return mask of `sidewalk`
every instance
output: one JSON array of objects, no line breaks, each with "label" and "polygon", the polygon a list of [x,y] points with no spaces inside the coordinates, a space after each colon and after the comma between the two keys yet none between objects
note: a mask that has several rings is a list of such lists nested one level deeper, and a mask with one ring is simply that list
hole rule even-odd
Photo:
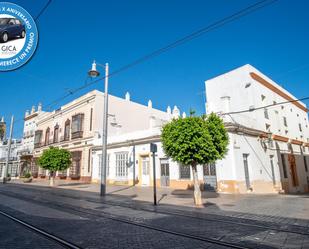
[{"label": "sidewalk", "polygon": [[[224,194],[213,192],[202,192],[204,204],[202,208],[196,208],[193,201],[193,190],[177,190],[169,188],[157,188],[157,196],[158,206],[161,208],[167,207],[180,211],[182,210],[192,212],[223,215],[228,215],[232,217],[251,218],[261,215],[268,220],[271,219],[279,220],[282,218],[309,220],[309,195],[288,195],[270,194],[266,195],[256,194]],[[107,193],[106,200],[129,205],[140,205],[152,208],[153,198],[153,187],[127,186],[107,186]],[[70,182],[59,180],[56,182],[55,193],[62,193],[68,196],[74,195],[75,197],[86,198],[90,198],[99,202],[99,184],[87,184],[79,182]],[[49,183],[47,180],[36,179],[31,183],[26,184],[19,180],[13,180],[12,183],[17,184],[22,184],[26,186],[48,187]]]}]

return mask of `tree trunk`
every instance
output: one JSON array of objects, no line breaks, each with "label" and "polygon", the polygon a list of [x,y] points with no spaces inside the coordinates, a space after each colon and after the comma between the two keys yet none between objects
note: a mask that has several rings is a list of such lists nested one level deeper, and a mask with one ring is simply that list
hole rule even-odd
[{"label": "tree trunk", "polygon": [[197,165],[195,164],[193,164],[191,165],[193,174],[194,190],[194,201],[196,206],[201,206],[203,204],[202,201],[201,193],[199,184],[198,180],[197,169]]},{"label": "tree trunk", "polygon": [[54,187],[55,183],[54,185],[54,172],[50,172],[50,187]]}]

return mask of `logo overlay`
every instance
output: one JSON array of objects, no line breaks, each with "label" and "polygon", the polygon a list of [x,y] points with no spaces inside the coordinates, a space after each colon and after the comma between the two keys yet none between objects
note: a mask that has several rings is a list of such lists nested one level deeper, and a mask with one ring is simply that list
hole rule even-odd
[{"label": "logo overlay", "polygon": [[31,58],[35,51],[37,46],[38,40],[38,33],[37,28],[35,22],[30,14],[20,6],[11,3],[5,2],[0,2],[0,71],[8,71],[16,69],[24,65]]}]

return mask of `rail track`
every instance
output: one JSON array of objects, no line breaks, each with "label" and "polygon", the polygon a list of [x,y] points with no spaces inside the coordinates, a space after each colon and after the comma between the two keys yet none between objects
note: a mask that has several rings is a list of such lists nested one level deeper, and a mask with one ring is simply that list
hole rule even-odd
[{"label": "rail track", "polygon": [[[292,229],[282,228],[278,228],[278,226],[283,226],[276,223],[271,225],[267,225],[255,224],[258,223],[264,223],[260,221],[254,223],[249,223],[254,221],[246,219],[244,222],[235,221],[236,218],[228,216],[229,220],[225,219],[228,217],[221,218],[219,214],[211,215],[214,217],[206,217],[202,214],[197,216],[193,215],[185,214],[177,212],[173,212],[165,210],[161,210],[153,208],[148,207],[143,207],[140,205],[132,205],[123,203],[121,204],[118,202],[107,200],[109,201],[101,200],[93,200],[93,198],[86,197],[81,199],[94,203],[101,204],[112,206],[116,206],[124,208],[127,208],[139,211],[152,212],[160,214],[171,215],[189,218],[214,222],[218,222],[243,226],[251,227],[268,230],[272,230],[278,232],[283,232],[309,236],[309,227],[298,225],[288,225],[290,227],[294,228],[298,230],[300,228],[307,231],[296,231]],[[77,197],[68,195],[49,192],[48,194],[62,197],[74,199],[79,200],[81,197]],[[286,227],[287,225],[282,225]]]},{"label": "rail track", "polygon": [[[53,202],[43,201],[39,201],[36,199],[31,199],[31,203],[34,203],[51,208],[72,213],[73,211],[77,214],[81,214],[97,218],[99,217],[130,225],[137,226],[143,228],[148,229],[159,232],[180,237],[199,241],[221,246],[228,248],[245,249],[249,249],[254,247],[245,246],[240,244],[234,243],[229,242],[216,239],[198,236],[190,234],[179,232],[167,229],[149,225],[141,222],[123,218],[118,216],[112,215],[103,211],[99,211],[99,213],[95,213],[91,212],[87,209],[66,204],[61,203],[57,204]],[[0,194],[6,196],[15,198],[29,202],[29,199],[17,194],[7,193],[3,193],[3,191],[0,191]],[[15,217],[9,214],[6,214],[11,216],[14,219],[18,220],[35,228],[39,231],[44,231],[34,226],[22,221]],[[68,247],[68,244],[66,248],[81,248],[79,247]],[[53,239],[58,239],[55,235]],[[44,232],[48,235],[52,235],[46,232]],[[65,247],[65,244],[62,245]]]},{"label": "rail track", "polygon": [[[216,239],[198,236],[184,232],[177,232],[177,231],[147,224],[142,221],[128,218],[123,218],[122,216],[111,214],[110,212],[106,212],[102,210],[98,211],[98,210],[82,208],[78,206],[64,203],[59,200],[58,203],[51,202],[43,198],[31,198],[31,202],[34,202],[40,205],[46,206],[61,210],[66,210],[70,212],[74,211],[78,214],[82,214],[96,218],[100,217],[127,224],[137,226],[148,229],[185,238],[201,241],[230,248],[254,248],[256,245],[245,246],[241,243],[232,243],[218,239]],[[295,226],[299,228],[305,228],[306,231],[292,231],[289,229],[274,228],[276,227],[256,224],[251,224],[240,222],[225,220],[214,218],[208,218],[197,216],[177,213],[164,210],[151,210],[151,207],[145,207],[127,204],[120,204],[117,202],[99,200],[89,197],[82,197],[72,196],[45,191],[50,196],[57,196],[69,199],[83,200],[112,207],[116,206],[136,210],[138,211],[153,212],[160,214],[164,214],[209,221],[214,222],[226,223],[248,227],[248,226],[257,228],[257,229],[288,233],[293,234],[309,236],[308,227],[302,226]],[[24,200],[29,202],[29,198],[25,197],[30,195],[26,193],[26,195],[18,193],[14,191],[7,192],[0,189],[0,193],[7,196]],[[41,191],[35,190],[33,192],[39,192]]]},{"label": "rail track", "polygon": [[32,232],[37,234],[42,237],[46,238],[51,241],[56,243],[62,247],[64,248],[71,249],[80,249],[82,248],[70,242],[52,234],[45,231],[35,226],[15,217],[8,213],[0,210],[0,215],[1,215],[13,221],[23,227],[31,231]]}]

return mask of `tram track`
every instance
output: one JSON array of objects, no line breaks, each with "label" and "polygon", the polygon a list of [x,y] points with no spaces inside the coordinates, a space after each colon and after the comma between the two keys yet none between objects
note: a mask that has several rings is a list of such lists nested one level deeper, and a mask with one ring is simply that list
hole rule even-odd
[{"label": "tram track", "polygon": [[9,219],[23,227],[38,235],[47,239],[58,244],[59,245],[64,248],[71,249],[80,249],[82,248],[64,239],[47,232],[48,231],[43,230],[40,228],[22,220],[8,213],[1,210],[0,211],[0,215],[1,215]]},{"label": "tram track", "polygon": [[[107,219],[118,222],[143,228],[163,233],[180,237],[199,241],[221,246],[228,248],[245,249],[255,248],[254,247],[250,247],[243,245],[220,240],[218,239],[203,237],[191,234],[179,232],[165,228],[162,228],[144,223],[138,220],[132,220],[120,217],[120,216],[110,214],[100,210],[99,212],[95,213],[91,212],[87,209],[67,204],[50,202],[45,200],[43,201],[39,201],[36,199],[31,199],[31,202],[35,203],[39,205],[55,209],[72,213],[73,212],[80,215],[86,215],[86,217],[101,218]],[[8,193],[3,193],[3,191],[0,191],[0,194],[6,196],[29,202],[29,199],[24,197],[20,195]]]}]

